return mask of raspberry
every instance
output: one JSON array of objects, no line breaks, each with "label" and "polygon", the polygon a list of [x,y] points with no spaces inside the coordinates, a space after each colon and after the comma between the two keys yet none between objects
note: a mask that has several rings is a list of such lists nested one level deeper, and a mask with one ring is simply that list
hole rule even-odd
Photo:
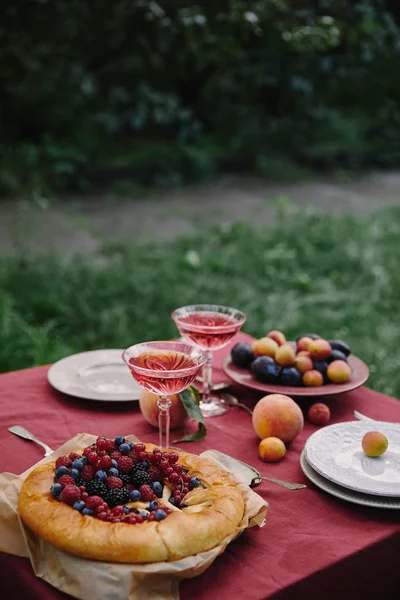
[{"label": "raspberry", "polygon": [[[133,515],[129,515],[124,519],[125,523],[131,524],[135,524],[139,522],[143,522],[143,518],[138,516]],[[137,519],[141,519],[140,521]]]},{"label": "raspberry", "polygon": [[100,506],[102,506],[104,502],[102,498],[99,496],[89,496],[86,501],[86,507],[90,509],[95,509]]},{"label": "raspberry", "polygon": [[152,500],[155,496],[154,492],[153,491],[149,485],[145,484],[140,486],[139,491],[140,492],[142,501],[146,502]]},{"label": "raspberry", "polygon": [[112,451],[110,455],[111,459],[118,461],[119,458],[121,458],[122,454],[117,450],[113,451]]},{"label": "raspberry", "polygon": [[117,477],[111,476],[112,477],[108,477],[106,481],[106,484],[109,490],[115,489],[119,489],[123,487],[123,483],[121,479]]},{"label": "raspberry", "polygon": [[102,469],[108,470],[112,465],[112,460],[110,456],[106,455],[102,457],[99,462],[99,467]]},{"label": "raspberry", "polygon": [[75,479],[69,475],[63,475],[59,478],[58,482],[63,486],[64,489],[67,485],[75,485]]},{"label": "raspberry", "polygon": [[161,470],[157,467],[153,465],[151,465],[148,470],[147,472],[154,481],[160,481],[160,483],[163,479],[163,474]]},{"label": "raspberry", "polygon": [[57,458],[56,463],[56,469],[62,466],[68,467],[71,466],[72,462],[72,461],[69,457],[65,456],[60,456],[62,457]]},{"label": "raspberry", "polygon": [[133,462],[132,459],[127,456],[123,456],[117,460],[119,471],[124,474],[125,473],[129,473],[133,466]]},{"label": "raspberry", "polygon": [[81,455],[75,452],[70,452],[68,456],[71,460],[72,461],[78,459],[82,458],[81,457]]},{"label": "raspberry", "polygon": [[108,449],[108,445],[107,441],[105,437],[99,436],[96,441],[96,446],[98,450],[103,451],[107,451]]},{"label": "raspberry", "polygon": [[74,485],[67,485],[63,490],[61,494],[61,500],[65,503],[71,505],[71,506],[81,498],[81,493],[78,487]]},{"label": "raspberry", "polygon": [[90,465],[85,465],[82,470],[81,473],[81,479],[85,481],[90,481],[94,478],[95,470],[94,466]]},{"label": "raspberry", "polygon": [[114,517],[120,517],[120,516],[124,515],[124,510],[123,506],[119,505],[118,505],[111,510],[110,514]]},{"label": "raspberry", "polygon": [[134,445],[134,450],[139,454],[141,452],[145,452],[145,445],[142,443],[138,443]]},{"label": "raspberry", "polygon": [[103,521],[106,521],[108,517],[108,516],[107,512],[103,511],[97,514],[97,518]]},{"label": "raspberry", "polygon": [[96,465],[98,461],[98,457],[97,452],[90,452],[87,457],[90,464]]},{"label": "raspberry", "polygon": [[107,446],[105,449],[108,453],[112,453],[110,452],[116,451],[117,447],[114,441],[109,439],[107,440],[106,441]]},{"label": "raspberry", "polygon": [[89,457],[88,456],[92,451],[93,453],[94,447],[92,446],[88,446],[88,447],[84,449],[83,454],[85,457]]}]

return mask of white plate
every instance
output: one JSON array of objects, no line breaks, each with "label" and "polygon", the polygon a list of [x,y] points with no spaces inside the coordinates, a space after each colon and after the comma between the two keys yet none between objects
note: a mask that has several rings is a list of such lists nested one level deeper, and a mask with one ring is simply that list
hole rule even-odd
[{"label": "white plate", "polygon": [[48,381],[57,390],[76,397],[99,401],[129,401],[138,400],[141,389],[134,379],[121,357],[123,350],[113,349],[109,350],[98,350],[80,353],[66,357],[52,365],[48,372]]},{"label": "white plate", "polygon": [[394,509],[400,510],[400,498],[372,495],[356,492],[340,486],[321,476],[311,467],[307,461],[305,450],[303,450],[300,459],[300,464],[304,473],[312,483],[329,494],[346,501],[357,504],[362,505],[379,508]]},{"label": "white plate", "polygon": [[[308,463],[321,475],[339,485],[361,493],[385,496],[400,496],[400,424],[375,421],[356,421],[340,423],[324,427],[310,436],[306,443],[305,448]],[[379,431],[386,435],[389,443],[388,449],[382,456],[375,458],[368,458],[363,451],[361,444],[363,436],[370,431]]]}]

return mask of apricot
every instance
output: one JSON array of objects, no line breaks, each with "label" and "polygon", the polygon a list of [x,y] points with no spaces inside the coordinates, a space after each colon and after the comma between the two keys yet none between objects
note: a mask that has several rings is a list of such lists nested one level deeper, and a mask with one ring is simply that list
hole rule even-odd
[{"label": "apricot", "polygon": [[325,340],[321,339],[312,340],[308,347],[311,357],[316,360],[326,360],[331,355],[332,349],[329,343]]},{"label": "apricot", "polygon": [[313,363],[312,359],[308,356],[304,355],[297,355],[295,359],[295,368],[301,373],[306,373],[307,371],[311,371],[313,368]]},{"label": "apricot", "polygon": [[303,376],[303,382],[305,386],[309,387],[313,387],[322,386],[324,382],[323,377],[323,375],[318,371],[314,369],[315,370],[310,370],[304,373]]},{"label": "apricot", "polygon": [[275,437],[269,437],[262,440],[259,445],[259,453],[262,460],[266,462],[276,462],[282,459],[286,452],[286,448],[283,442],[279,438]]},{"label": "apricot", "polygon": [[297,351],[297,356],[304,356],[311,357],[310,352],[308,351],[299,351],[298,353]]},{"label": "apricot", "polygon": [[296,358],[296,354],[294,348],[290,344],[286,343],[278,348],[275,354],[275,361],[277,362],[282,366],[290,366],[294,365]]},{"label": "apricot", "polygon": [[329,421],[331,416],[329,407],[323,403],[315,403],[309,408],[308,413],[308,418],[311,423],[318,425],[326,425]]},{"label": "apricot", "polygon": [[286,341],[286,337],[285,336],[282,332],[275,330],[273,330],[268,333],[266,337],[273,339],[278,345],[278,346],[282,346]]},{"label": "apricot", "polygon": [[304,424],[304,420],[302,412],[299,406],[288,396],[280,394],[272,394],[264,397],[259,400],[254,409],[252,419],[253,426],[256,433],[260,439],[272,437],[277,437],[285,443],[290,442],[302,431]]},{"label": "apricot", "polygon": [[330,380],[335,383],[344,383],[350,378],[351,374],[351,369],[347,362],[340,360],[336,360],[329,364],[327,371],[327,375]]},{"label": "apricot", "polygon": [[[139,406],[145,420],[151,425],[158,428],[158,421],[159,409],[157,403],[158,399],[157,395],[143,389],[142,390],[139,397]],[[185,424],[188,419],[187,413],[178,394],[170,396],[171,404],[169,411],[170,413],[170,428],[173,429],[181,427]]]},{"label": "apricot", "polygon": [[313,340],[311,338],[307,337],[302,337],[304,338],[300,338],[297,343],[297,350],[300,351],[308,351],[309,345]]},{"label": "apricot", "polygon": [[382,432],[373,431],[365,434],[362,440],[362,448],[365,454],[369,457],[376,457],[380,456],[385,453],[388,447],[388,441],[386,437]]},{"label": "apricot", "polygon": [[256,356],[262,356],[262,355],[274,357],[276,352],[279,347],[276,341],[269,337],[265,337],[255,341],[252,345],[251,348]]}]

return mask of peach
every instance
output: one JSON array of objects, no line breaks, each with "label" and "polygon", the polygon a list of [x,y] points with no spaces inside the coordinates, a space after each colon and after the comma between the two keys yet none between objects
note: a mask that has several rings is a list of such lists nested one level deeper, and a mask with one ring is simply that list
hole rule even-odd
[{"label": "peach", "polygon": [[283,442],[279,438],[275,437],[270,437],[262,440],[259,445],[259,453],[262,460],[266,462],[276,462],[282,459],[286,452],[286,448]]},{"label": "peach", "polygon": [[299,351],[298,353],[297,351],[297,356],[304,356],[311,357],[310,352],[308,351]]},{"label": "peach", "polygon": [[308,418],[311,423],[318,425],[325,425],[329,422],[330,418],[330,409],[326,404],[322,403],[315,403],[309,408],[308,413]]},{"label": "peach", "polygon": [[254,342],[251,347],[253,351],[256,356],[266,355],[267,356],[274,357],[276,352],[279,347],[276,341],[268,337],[264,337]]},{"label": "peach", "polygon": [[286,343],[284,345],[280,346],[277,350],[275,354],[275,361],[282,366],[291,366],[295,364],[296,354],[294,348],[290,344]]},{"label": "peach", "polygon": [[318,371],[314,369],[313,369],[304,373],[303,378],[303,382],[305,386],[309,387],[313,387],[322,386],[324,382],[323,377],[323,375]]},{"label": "peach", "polygon": [[327,375],[330,380],[335,383],[344,383],[350,378],[351,374],[351,369],[347,362],[340,360],[336,360],[329,364],[327,371]]},{"label": "peach", "polygon": [[308,347],[311,357],[316,360],[326,360],[331,355],[332,349],[330,345],[326,340],[322,339],[318,339],[316,340],[312,340]]},{"label": "peach", "polygon": [[280,394],[272,394],[264,397],[259,400],[254,409],[252,419],[253,426],[256,433],[260,439],[272,437],[277,437],[285,443],[290,442],[302,431],[304,424],[304,420],[302,412],[300,408],[290,397]]},{"label": "peach", "polygon": [[307,371],[311,371],[313,368],[313,362],[310,357],[303,355],[297,355],[295,359],[295,368],[301,373],[306,373]]},{"label": "peach", "polygon": [[286,337],[285,336],[282,332],[275,330],[273,330],[268,333],[266,337],[273,339],[278,345],[278,346],[282,346],[286,341]]},{"label": "peach", "polygon": [[362,440],[362,448],[365,454],[369,457],[376,457],[380,456],[385,453],[388,447],[388,441],[386,437],[382,432],[373,431],[365,434]]},{"label": "peach", "polygon": [[300,338],[297,343],[297,350],[300,351],[308,351],[308,350],[310,343],[312,343],[313,340],[311,338],[307,337],[302,337],[304,338]]},{"label": "peach", "polygon": [[[145,420],[151,425],[158,428],[158,419],[159,409],[157,405],[158,397],[157,395],[142,389],[139,398],[139,406]],[[178,394],[170,396],[171,403],[170,410],[170,428],[173,429],[181,427],[186,423],[188,416],[184,407]]]}]

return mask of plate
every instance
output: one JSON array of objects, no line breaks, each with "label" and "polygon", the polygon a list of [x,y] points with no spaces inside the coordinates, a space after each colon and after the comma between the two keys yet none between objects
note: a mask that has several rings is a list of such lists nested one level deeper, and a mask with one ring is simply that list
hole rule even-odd
[{"label": "plate", "polygon": [[369,379],[369,370],[366,364],[360,359],[353,355],[349,355],[348,362],[352,370],[351,378],[343,384],[327,384],[323,386],[313,387],[295,387],[264,383],[257,381],[248,369],[242,369],[237,367],[233,364],[230,355],[225,360],[223,366],[224,372],[234,381],[249,388],[268,393],[272,393],[285,394],[291,396],[324,396],[338,394],[353,390],[363,385]]},{"label": "plate", "polygon": [[[305,450],[308,462],[319,474],[339,485],[355,491],[374,495],[400,497],[400,424],[375,421],[355,421],[334,424],[318,430],[309,437],[305,445]],[[371,458],[366,456],[361,447],[362,438],[368,431],[379,431],[385,434],[389,443],[388,449],[381,457]]]},{"label": "plate", "polygon": [[400,509],[400,498],[392,498],[381,496],[365,494],[347,489],[340,486],[323,477],[315,471],[307,461],[306,454],[304,450],[303,451],[300,458],[300,464],[304,473],[312,483],[329,494],[341,499],[357,504],[371,507],[391,509]]},{"label": "plate", "polygon": [[48,381],[58,391],[81,398],[99,401],[129,401],[138,400],[141,389],[134,379],[121,357],[123,350],[117,349],[109,349],[84,352],[72,355],[60,360],[51,366],[48,372]]}]

